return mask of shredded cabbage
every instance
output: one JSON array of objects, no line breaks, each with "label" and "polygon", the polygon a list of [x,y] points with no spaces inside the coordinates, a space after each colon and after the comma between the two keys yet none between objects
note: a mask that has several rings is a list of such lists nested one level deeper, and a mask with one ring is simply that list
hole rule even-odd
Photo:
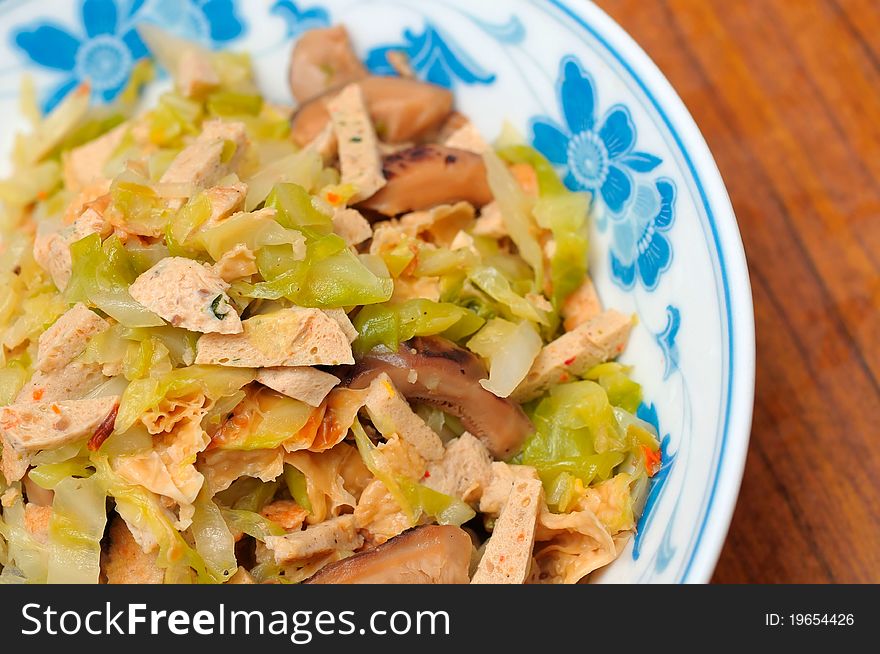
[{"label": "shredded cabbage", "polygon": [[511,316],[521,318],[544,325],[549,323],[547,312],[539,308],[515,292],[506,277],[497,268],[482,266],[475,270],[469,275],[469,279],[478,287],[503,306]]},{"label": "shredded cabbage", "polygon": [[54,485],[54,496],[49,531],[48,583],[92,584],[98,583],[100,575],[101,542],[106,524],[106,494],[98,480],[91,477],[85,479],[67,478]]},{"label": "shredded cabbage", "polygon": [[500,208],[507,231],[518,249],[521,256],[532,268],[535,278],[535,289],[540,289],[543,285],[543,254],[536,235],[537,228],[531,215],[531,204],[529,199],[523,192],[501,159],[494,152],[488,151],[483,156],[486,166],[489,185]]},{"label": "shredded cabbage", "polygon": [[532,324],[524,320],[517,324],[497,318],[488,322],[467,344],[467,348],[489,361],[489,378],[479,381],[483,387],[499,397],[508,397],[526,376],[543,346],[543,341]]},{"label": "shredded cabbage", "polygon": [[70,303],[87,302],[105,312],[126,327],[153,327],[165,325],[161,318],[135,301],[129,293],[128,288],[136,277],[128,255],[118,238],[114,236],[109,238],[102,245],[100,235],[92,234],[71,245],[73,264],[71,280],[65,292],[65,297]]},{"label": "shredded cabbage", "polygon": [[283,475],[286,486],[291,496],[297,504],[307,511],[312,512],[312,507],[307,490],[307,481],[304,473],[292,465],[286,464],[284,467],[284,471]]},{"label": "shredded cabbage", "polygon": [[286,533],[284,529],[276,523],[255,512],[239,509],[231,509],[221,508],[221,512],[230,530],[246,534],[264,543],[268,536],[280,536]]},{"label": "shredded cabbage", "polygon": [[414,337],[441,334],[454,336],[453,340],[458,340],[474,333],[485,322],[471,311],[449,303],[438,303],[425,299],[413,299],[400,304],[382,304],[365,307],[359,312],[354,321],[354,325],[359,335],[353,346],[358,353],[367,352],[380,344],[393,351],[397,349],[400,342],[406,341]]},{"label": "shredded cabbage", "polygon": [[[282,395],[263,387],[250,395],[236,406],[230,419],[225,422],[213,439],[212,446],[230,450],[274,449],[289,441],[296,441],[298,432],[306,426],[314,409],[305,403]],[[312,445],[310,441],[302,445],[306,448]]]},{"label": "shredded cabbage", "polygon": [[254,379],[254,371],[250,369],[213,366],[190,366],[186,368],[176,369],[159,377],[150,377],[133,381],[127,388],[121,399],[114,430],[121,433],[128,431],[149,410],[157,407],[163,400],[186,396],[192,393],[202,393],[209,400],[216,400],[231,395]]},{"label": "shredded cabbage", "polygon": [[429,488],[400,475],[394,475],[385,470],[377,458],[376,452],[377,448],[373,445],[359,421],[356,418],[351,428],[354,433],[358,450],[364,463],[373,475],[383,483],[412,524],[416,524],[423,514],[436,520],[440,524],[453,524],[458,526],[471,519],[476,515],[472,508],[460,500]]},{"label": "shredded cabbage", "polygon": [[633,431],[622,427],[604,389],[594,381],[578,381],[556,386],[528,412],[537,430],[526,442],[520,457],[521,463],[536,467],[548,493],[555,487],[557,475],[568,473],[579,479],[586,485],[608,479],[629,454],[638,453],[640,444]]},{"label": "shredded cabbage", "polygon": [[204,486],[194,502],[194,511],[191,528],[196,550],[201,557],[205,564],[207,573],[212,577],[215,582],[221,583],[229,579],[238,567],[235,551],[235,541],[220,509],[208,495]]}]

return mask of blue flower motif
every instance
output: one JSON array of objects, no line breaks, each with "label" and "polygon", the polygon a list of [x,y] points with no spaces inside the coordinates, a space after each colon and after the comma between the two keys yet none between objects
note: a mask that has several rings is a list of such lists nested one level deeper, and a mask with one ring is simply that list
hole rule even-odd
[{"label": "blue flower motif", "polygon": [[452,89],[456,79],[468,85],[483,84],[491,84],[497,79],[495,75],[485,70],[464,51],[454,40],[443,34],[433,24],[427,23],[422,34],[418,35],[408,28],[403,35],[406,43],[381,46],[371,50],[366,59],[367,68],[373,73],[379,75],[396,75],[395,69],[387,62],[387,52],[392,51],[401,51],[406,53],[414,70],[429,82]]},{"label": "blue flower motif", "polygon": [[135,62],[150,55],[135,28],[137,23],[143,21],[156,23],[182,36],[213,44],[235,38],[243,32],[243,26],[235,16],[233,0],[134,0],[130,3],[117,0],[83,0],[81,7],[82,31],[75,32],[48,20],[14,32],[13,41],[34,64],[62,73],[62,79],[49,93],[43,103],[43,111],[50,111],[74,88],[87,80],[91,85],[93,101],[111,102],[127,84]]},{"label": "blue flower motif", "polygon": [[597,100],[594,81],[574,57],[566,57],[561,63],[559,99],[566,126],[560,126],[549,117],[539,117],[532,120],[533,145],[553,163],[567,169],[565,183],[571,190],[587,190],[599,197],[611,212],[621,213],[633,194],[634,185],[631,172],[646,173],[655,169],[662,161],[659,157],[644,152],[634,151],[637,135],[629,110],[624,105],[613,105],[597,123],[596,116]]},{"label": "blue flower motif", "polygon": [[119,17],[115,0],[84,0],[81,15],[85,33],[81,35],[74,35],[64,28],[51,22],[43,22],[30,29],[18,30],[14,36],[14,42],[35,64],[64,73],[64,80],[52,90],[44,103],[44,110],[49,111],[70,91],[84,81],[91,83],[93,97],[99,100],[111,101],[127,83],[134,62],[148,55],[148,51],[133,27],[124,27],[124,18]]},{"label": "blue flower motif", "polygon": [[244,25],[236,13],[236,0],[132,0],[128,15],[138,22],[142,21],[153,23],[181,37],[200,42],[209,46],[226,43],[240,37],[245,31]]},{"label": "blue flower motif", "polygon": [[640,183],[636,188],[633,200],[624,216],[612,220],[611,268],[612,278],[624,289],[632,289],[637,279],[648,291],[656,289],[661,275],[670,267],[673,255],[671,244],[665,234],[671,227],[674,221],[674,207],[676,188],[671,179],[660,178],[651,186]]},{"label": "blue flower motif", "polygon": [[331,21],[328,12],[322,7],[312,7],[301,10],[293,0],[277,0],[272,7],[270,12],[283,18],[287,25],[287,38],[293,38],[306,31],[311,29],[329,26]]},{"label": "blue flower motif", "polygon": [[665,361],[664,380],[668,378],[673,372],[679,368],[679,350],[676,341],[680,326],[681,321],[680,310],[676,307],[672,305],[668,305],[666,310],[667,312],[667,322],[665,328],[661,332],[654,335],[655,339],[663,352]]},{"label": "blue flower motif", "polygon": [[[642,538],[653,518],[653,511],[665,485],[672,467],[677,456],[677,452],[669,453],[670,434],[665,434],[660,438],[661,466],[649,480],[648,495],[641,515],[638,522],[632,555],[634,560],[639,559]],[[653,403],[648,405],[642,403],[637,410],[637,417],[652,425],[658,434],[662,434],[659,428],[658,414]]]}]

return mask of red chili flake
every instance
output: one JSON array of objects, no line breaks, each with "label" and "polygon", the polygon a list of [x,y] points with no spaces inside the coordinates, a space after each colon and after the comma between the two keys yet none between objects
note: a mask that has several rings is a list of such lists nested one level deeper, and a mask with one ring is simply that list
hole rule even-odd
[{"label": "red chili flake", "polygon": [[647,445],[642,445],[641,447],[644,453],[646,470],[649,477],[653,477],[656,472],[662,463],[662,454],[660,450],[653,451]]},{"label": "red chili flake", "polygon": [[51,406],[51,410],[56,414],[60,415],[62,412],[60,408],[56,404],[52,404]]},{"label": "red chili flake", "polygon": [[428,479],[426,478],[430,478],[430,472],[426,470],[423,478]]},{"label": "red chili flake", "polygon": [[32,394],[33,400],[37,401],[41,400],[44,394],[44,390],[43,388],[39,388],[35,390],[34,390]]},{"label": "red chili flake", "polygon": [[88,442],[87,446],[90,451],[97,451],[103,443],[112,433],[115,427],[115,421],[117,416],[119,405],[116,403],[106,418],[99,425]]},{"label": "red chili flake", "polygon": [[333,192],[328,192],[326,196],[327,201],[331,204],[335,205],[339,204],[341,200],[341,196]]},{"label": "red chili flake", "polygon": [[573,364],[575,362],[576,358],[575,356],[572,357],[564,361],[564,365],[569,366]]}]

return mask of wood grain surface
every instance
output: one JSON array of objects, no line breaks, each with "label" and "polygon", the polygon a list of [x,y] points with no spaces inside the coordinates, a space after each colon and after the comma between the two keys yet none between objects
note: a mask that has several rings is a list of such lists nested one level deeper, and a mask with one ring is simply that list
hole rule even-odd
[{"label": "wood grain surface", "polygon": [[741,493],[728,538],[713,578],[717,582],[880,582],[880,277],[880,0],[597,0],[599,4],[641,44],[682,96],[711,148],[731,196],[747,254],[755,305],[757,346],[757,385],[752,437]]}]

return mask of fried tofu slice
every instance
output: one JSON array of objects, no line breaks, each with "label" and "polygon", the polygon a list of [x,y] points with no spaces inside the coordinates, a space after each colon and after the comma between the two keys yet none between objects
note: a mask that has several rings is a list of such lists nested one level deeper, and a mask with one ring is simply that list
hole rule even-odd
[{"label": "fried tofu slice", "polygon": [[492,476],[492,458],[484,444],[478,439],[468,432],[464,432],[460,437],[452,440],[445,445],[445,452],[441,459],[430,463],[427,468],[428,473],[423,483],[428,487],[450,496],[457,497],[468,503],[478,502],[485,488],[490,484]]},{"label": "fried tofu slice", "polygon": [[563,303],[561,312],[564,319],[564,327],[567,332],[573,331],[580,326],[588,322],[602,313],[602,306],[596,290],[591,278],[587,276],[582,283]]},{"label": "fried tofu slice", "polygon": [[47,372],[36,370],[29,381],[21,390],[15,399],[15,404],[27,404],[39,402],[57,402],[78,399],[93,390],[107,379],[104,374],[102,365],[74,360],[64,365]]},{"label": "fried tofu slice", "polygon": [[301,528],[305,520],[309,516],[309,511],[301,507],[294,500],[277,500],[268,504],[261,509],[260,515],[278,524],[287,531],[293,531]]},{"label": "fried tofu slice", "polygon": [[340,379],[330,374],[311,367],[274,367],[257,370],[256,381],[291,398],[304,402],[314,407],[318,407],[334,387],[340,383]]},{"label": "fried tofu slice", "polygon": [[548,344],[542,349],[525,378],[511,395],[511,399],[519,403],[524,403],[540,396],[555,385],[566,382],[581,375],[596,365],[616,358],[624,349],[633,325],[631,317],[609,309],[573,331],[567,333]]},{"label": "fried tofu slice", "polygon": [[357,339],[359,335],[353,324],[344,310],[340,308],[334,309],[325,309],[324,313],[336,322],[342,330],[349,342],[352,343]]},{"label": "fried tofu slice", "polygon": [[249,145],[249,141],[244,123],[231,121],[211,120],[202,124],[202,132],[196,140],[177,155],[160,179],[160,183],[175,184],[190,184],[200,189],[213,186],[225,176],[235,172]]},{"label": "fried tofu slice", "polygon": [[48,545],[49,527],[52,515],[52,508],[49,506],[42,506],[28,502],[24,507],[25,511],[24,520],[25,529],[40,545]]},{"label": "fried tofu slice", "polygon": [[339,550],[354,551],[363,544],[363,538],[356,529],[354,515],[346,514],[328,520],[282,536],[270,536],[266,538],[266,546],[273,553],[275,562],[279,565],[310,558],[317,555]]},{"label": "fried tofu slice", "polygon": [[513,465],[500,461],[492,461],[491,466],[489,483],[484,489],[480,499],[479,508],[481,513],[492,515],[498,515],[506,503],[515,482],[522,480],[535,480],[540,479],[534,467],[522,465]]},{"label": "fried tofu slice", "polygon": [[157,565],[158,551],[145,553],[134,537],[123,519],[118,516],[111,521],[109,529],[109,545],[102,561],[102,567],[108,584],[160,584],[164,583],[165,571]]},{"label": "fried tofu slice", "polygon": [[96,139],[72,149],[63,155],[63,177],[66,188],[71,191],[78,192],[95,183],[105,181],[104,168],[113,154],[120,145],[128,132],[129,125],[124,122]]},{"label": "fried tofu slice", "polygon": [[176,87],[186,98],[201,98],[220,86],[221,80],[212,65],[208,54],[195,47],[187,50],[181,55],[177,65]]},{"label": "fried tofu slice", "polygon": [[200,473],[204,476],[207,487],[212,494],[225,490],[237,479],[244,476],[253,477],[265,482],[273,481],[283,473],[284,453],[280,447],[275,449],[239,450],[209,449],[199,455],[196,467]]},{"label": "fried tofu slice", "polygon": [[212,267],[213,271],[225,282],[231,282],[240,279],[250,277],[258,272],[254,253],[244,244],[238,243],[232,249],[224,253],[220,258]]},{"label": "fried tofu slice", "polygon": [[73,223],[60,231],[38,235],[34,242],[34,258],[39,265],[50,274],[55,285],[60,291],[65,290],[69,282],[72,271],[72,259],[70,248],[72,244],[92,234],[100,234],[102,238],[108,236],[112,230],[112,226],[102,215],[92,208],[87,208]]},{"label": "fried tofu slice", "polygon": [[321,310],[293,307],[273,313],[256,316],[242,322],[243,332],[235,335],[217,334],[206,334],[199,339],[195,363],[250,368],[289,366],[341,365],[354,363],[350,342],[345,332],[338,322]]},{"label": "fried tofu slice", "polygon": [[39,337],[37,357],[35,368],[44,372],[48,372],[65,366],[82,353],[91,338],[109,328],[109,323],[88,308],[82,303],[78,303],[60,317]]},{"label": "fried tofu slice", "polygon": [[343,238],[348,246],[355,246],[366,241],[372,237],[373,231],[370,224],[358,210],[350,208],[336,208],[332,217],[333,229],[336,234]]},{"label": "fried tofu slice", "polygon": [[365,402],[365,406],[373,424],[386,438],[396,434],[415,449],[418,454],[427,461],[435,461],[441,459],[445,452],[442,440],[410,407],[405,398],[399,393],[386,373],[382,373],[371,382]]},{"label": "fried tofu slice", "polygon": [[60,447],[88,436],[115,410],[119,400],[118,395],[92,399],[12,405],[0,408],[0,442],[2,446],[2,472],[9,483],[22,479],[27,469],[30,456],[42,450]]},{"label": "fried tofu slice", "polygon": [[247,185],[241,182],[226,186],[214,186],[204,191],[211,205],[211,215],[198,230],[205,231],[217,226],[236,213],[243,210],[248,190]]},{"label": "fried tofu slice", "polygon": [[212,267],[184,257],[167,257],[138,277],[128,290],[132,298],[174,326],[201,333],[238,334],[242,332],[242,324],[225,291],[229,288],[229,283],[223,280]]},{"label": "fried tofu slice", "polygon": [[541,499],[543,490],[540,480],[524,479],[515,482],[506,503],[497,520],[492,534],[487,542],[485,551],[471,582],[475,584],[523,584],[527,578],[531,564],[537,520],[542,504]]},{"label": "fried tofu slice", "polygon": [[445,146],[458,149],[470,151],[481,155],[491,149],[490,146],[482,136],[477,128],[471,121],[467,121],[448,136],[444,142]]},{"label": "fried tofu slice", "polygon": [[473,231],[474,236],[483,236],[499,240],[509,236],[498,202],[494,201],[483,207],[479,216],[476,221]]},{"label": "fried tofu slice", "polygon": [[386,181],[383,175],[383,165],[378,145],[378,141],[360,85],[350,84],[331,100],[326,103],[337,138],[342,184],[350,184],[357,188],[357,193],[352,199],[352,204],[367,199],[385,186]]}]

